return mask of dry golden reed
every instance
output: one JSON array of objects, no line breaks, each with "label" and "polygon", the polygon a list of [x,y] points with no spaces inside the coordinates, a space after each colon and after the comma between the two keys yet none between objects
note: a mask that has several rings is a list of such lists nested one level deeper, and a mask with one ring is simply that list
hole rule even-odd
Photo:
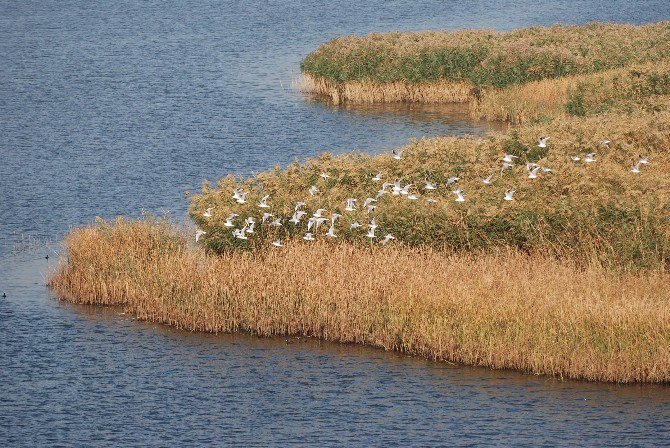
[{"label": "dry golden reed", "polygon": [[398,102],[421,103],[462,103],[470,101],[473,97],[474,86],[468,82],[442,81],[415,83],[410,83],[399,81],[384,83],[365,81],[334,82],[324,77],[317,77],[304,73],[296,83],[299,90],[307,93],[329,97],[333,104],[340,104],[345,101],[349,101],[357,103],[387,103]]},{"label": "dry golden reed", "polygon": [[295,242],[281,249],[253,253],[239,252],[215,256],[188,247],[186,241],[164,222],[119,220],[114,223],[76,229],[65,240],[68,257],[48,282],[60,297],[78,303],[124,306],[140,319],[160,322],[193,331],[222,332],[250,332],[260,335],[301,335],[343,342],[359,343],[434,359],[562,377],[615,382],[668,382],[670,378],[670,295],[667,288],[670,275],[655,271],[633,274],[615,274],[594,264],[581,270],[568,262],[510,251],[476,256],[389,246],[376,250],[350,244],[308,243]]}]

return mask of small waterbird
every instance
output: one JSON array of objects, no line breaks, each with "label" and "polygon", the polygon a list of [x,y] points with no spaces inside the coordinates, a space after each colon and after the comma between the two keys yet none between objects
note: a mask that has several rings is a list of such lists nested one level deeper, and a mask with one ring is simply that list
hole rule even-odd
[{"label": "small waterbird", "polygon": [[212,217],[213,207],[210,207],[206,209],[203,214],[203,217],[209,218]]},{"label": "small waterbird", "polygon": [[371,227],[366,235],[367,237],[372,239],[375,238],[375,228]]},{"label": "small waterbird", "polygon": [[358,221],[354,221],[350,226],[350,230],[354,230],[362,226]]},{"label": "small waterbird", "polygon": [[539,166],[535,166],[534,168],[530,169],[527,168],[529,173],[528,178],[532,179],[536,179],[537,177],[537,175],[538,171],[542,168]]},{"label": "small waterbird", "polygon": [[195,235],[195,241],[198,242],[201,236],[206,235],[204,234],[208,233],[200,229],[197,229]]},{"label": "small waterbird", "polygon": [[367,213],[369,214],[377,208],[377,206],[375,205],[369,205],[367,209]]},{"label": "small waterbird", "polygon": [[317,187],[313,185],[308,189],[308,191],[311,196],[315,196],[319,191]]},{"label": "small waterbird", "polygon": [[609,146],[611,142],[608,140],[603,140],[599,142],[600,144],[601,145],[607,147],[609,150]]},{"label": "small waterbird", "polygon": [[503,173],[503,172],[508,169],[512,168],[514,165],[511,163],[506,162],[502,164],[501,171],[501,178]]},{"label": "small waterbird", "polygon": [[307,205],[306,204],[305,202],[304,202],[300,201],[296,203],[294,211],[298,211]]},{"label": "small waterbird", "polygon": [[346,201],[345,207],[345,211],[356,211],[355,204],[358,201],[354,198],[348,198]]},{"label": "small waterbird", "polygon": [[327,237],[336,238],[338,237],[335,234],[335,228],[334,221],[329,228],[328,232],[326,234]]},{"label": "small waterbird", "polygon": [[263,208],[270,208],[269,204],[268,206],[267,203],[268,198],[269,200],[270,195],[265,195],[259,202],[258,207]]},{"label": "small waterbird", "polygon": [[370,223],[369,226],[369,228],[373,230],[377,228],[378,227],[376,222],[376,218],[373,218]]},{"label": "small waterbird", "polygon": [[639,173],[641,172],[640,167],[640,163],[638,162],[632,166],[631,171],[633,173]]},{"label": "small waterbird", "polygon": [[584,161],[586,163],[592,163],[596,161],[595,157],[596,155],[596,153],[590,153],[585,156]]},{"label": "small waterbird", "polygon": [[307,214],[306,212],[301,210],[297,210],[293,215],[289,222],[298,225],[303,216]]},{"label": "small waterbird", "polygon": [[283,247],[283,246],[280,239],[278,239],[273,241],[272,245],[276,247]]},{"label": "small waterbird", "polygon": [[336,213],[335,212],[331,214],[331,222],[334,226],[336,222],[342,215],[338,213]]},{"label": "small waterbird", "polygon": [[401,180],[402,179],[396,178],[392,187],[392,195],[396,195],[395,196],[399,195],[402,190],[402,188],[400,184]]},{"label": "small waterbird", "polygon": [[328,173],[324,172],[322,172],[319,176],[325,180],[329,179],[331,177]]},{"label": "small waterbird", "polygon": [[437,203],[438,201],[436,199],[432,198],[427,198],[426,203],[427,201],[427,203],[432,205]]},{"label": "small waterbird", "polygon": [[430,182],[426,177],[425,182],[425,189],[428,190],[435,190],[437,189],[437,185],[438,184]]},{"label": "small waterbird", "polygon": [[580,157],[576,155],[573,155],[570,157],[573,162],[578,162],[582,159]]},{"label": "small waterbird", "polygon": [[456,197],[455,201],[458,202],[464,202],[465,200],[463,191],[460,189],[457,189],[452,191],[452,193],[456,195]]},{"label": "small waterbird", "polygon": [[509,189],[505,191],[504,198],[505,201],[511,201],[513,200],[513,196],[515,192],[515,190],[511,189]]},{"label": "small waterbird", "polygon": [[649,163],[648,158],[649,157],[645,156],[640,155],[639,154],[637,163],[639,164],[643,164],[645,165]]},{"label": "small waterbird", "polygon": [[452,185],[456,183],[460,180],[460,178],[455,176],[452,176],[448,178],[446,183],[445,184],[446,187],[448,188]]},{"label": "small waterbird", "polygon": [[242,229],[247,233],[252,234],[254,233],[255,219],[252,217],[248,217],[245,221],[245,227]]},{"label": "small waterbird", "polygon": [[482,183],[486,185],[492,185],[492,179],[494,175],[495,174],[491,174],[487,177],[482,179]]},{"label": "small waterbird", "polygon": [[233,195],[233,199],[235,199],[237,203],[242,204],[246,203],[246,198],[248,194],[249,193],[244,191],[240,188],[239,188],[237,189],[236,189]]},{"label": "small waterbird", "polygon": [[272,221],[269,225],[269,226],[276,227],[281,227],[282,225],[281,219],[282,218],[278,217]]},{"label": "small waterbird", "polygon": [[366,208],[374,202],[377,202],[377,199],[368,197],[368,198],[364,201],[363,208]]},{"label": "small waterbird", "polygon": [[262,217],[261,225],[266,223],[269,219],[273,217],[274,215],[270,213],[264,213]]},{"label": "small waterbird", "polygon": [[503,159],[502,157],[503,162],[512,163],[514,158],[518,158],[519,157],[511,154],[506,154],[508,153],[504,154]]},{"label": "small waterbird", "polygon": [[372,178],[373,181],[377,182],[382,180],[382,176],[383,174],[384,173],[380,172],[373,177]]},{"label": "small waterbird", "polygon": [[409,188],[413,185],[411,184],[407,184],[401,189],[400,194],[403,195],[408,195],[409,193]]},{"label": "small waterbird", "polygon": [[248,238],[245,233],[247,232],[245,232],[246,226],[245,228],[237,229],[233,230],[232,233],[236,238],[243,240],[247,240]]},{"label": "small waterbird", "polygon": [[404,149],[394,149],[392,150],[393,158],[397,160],[401,160],[402,159],[402,155],[404,151]]},{"label": "small waterbird", "polygon": [[416,200],[419,198],[414,194],[410,194],[406,197],[410,200]]},{"label": "small waterbird", "polygon": [[551,137],[543,136],[538,139],[538,144],[537,146],[541,148],[545,148],[547,147],[547,143],[550,138]]},{"label": "small waterbird", "polygon": [[3,293],[2,297],[4,298],[8,297],[5,295],[7,294],[3,292]]},{"label": "small waterbird", "polygon": [[304,236],[303,239],[307,241],[314,241],[315,239],[312,233],[311,232],[307,232]]},{"label": "small waterbird", "polygon": [[233,227],[234,225],[232,221],[236,219],[239,215],[235,213],[231,213],[227,218],[225,222],[224,221],[224,226],[229,227]]},{"label": "small waterbird", "polygon": [[314,212],[313,217],[318,218],[322,217],[322,215],[327,211],[324,209],[318,209]]},{"label": "small waterbird", "polygon": [[383,246],[385,245],[392,240],[393,240],[396,238],[391,234],[390,233],[386,235],[381,243]]}]

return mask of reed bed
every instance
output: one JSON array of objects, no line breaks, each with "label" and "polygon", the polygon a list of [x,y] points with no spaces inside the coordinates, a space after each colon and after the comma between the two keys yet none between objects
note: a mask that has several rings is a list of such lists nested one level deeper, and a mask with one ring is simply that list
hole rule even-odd
[{"label": "reed bed", "polygon": [[65,241],[68,256],[48,282],[59,296],[72,302],[103,305],[122,305],[140,319],[160,322],[191,331],[224,332],[249,332],[263,336],[298,335],[350,343],[359,343],[433,359],[568,378],[616,382],[668,382],[670,378],[670,296],[667,291],[668,274],[657,271],[633,274],[614,274],[595,263],[581,269],[568,261],[510,251],[488,254],[449,254],[442,251],[402,247],[368,248],[356,244],[294,243],[276,250],[253,252],[230,252],[216,257],[189,246],[182,234],[164,222],[118,220],[72,231]]},{"label": "reed bed", "polygon": [[[308,216],[320,208],[343,215],[337,228],[337,241],[367,244],[366,228],[350,230],[350,224],[357,221],[365,226],[375,217],[380,238],[389,232],[407,246],[463,251],[489,250],[507,247],[565,257],[585,266],[595,254],[603,264],[622,269],[659,268],[670,263],[670,112],[640,111],[631,116],[601,115],[582,117],[558,117],[548,124],[539,123],[481,139],[448,137],[418,140],[404,148],[401,161],[388,154],[368,156],[362,154],[322,155],[308,161],[270,170],[248,179],[221,178],[216,185],[205,184],[201,193],[192,196],[190,213],[194,222],[208,233],[200,240],[209,250],[219,253],[239,249],[256,250],[269,246],[277,237],[284,241],[302,238],[306,231],[305,218],[300,226],[288,223],[297,201],[305,201]],[[283,226],[275,228],[259,224],[247,242],[236,239],[224,222],[231,212],[240,214],[236,226],[249,215],[260,221],[265,210],[282,219]],[[382,172],[384,182],[400,178],[419,197],[416,201],[388,194],[379,198],[376,211],[369,213],[360,204],[368,197],[375,197],[382,183],[372,181],[373,174]],[[553,170],[529,180],[526,162],[535,162]],[[641,153],[649,158],[650,164],[636,175],[630,168]],[[249,191],[246,205],[237,204],[231,195],[237,186]],[[514,167],[501,174],[501,158],[505,153],[517,156]],[[574,163],[569,156],[576,154],[582,156],[596,152],[597,163]],[[358,198],[357,211],[344,211],[346,198]],[[458,187],[465,191],[466,201],[458,204],[451,190]],[[536,139],[542,135],[552,136],[547,148],[538,148]],[[503,201],[506,189],[516,189],[515,201]],[[270,209],[259,209],[257,203],[268,194]],[[449,189],[444,184],[450,176],[458,176],[460,181]],[[437,191],[425,190],[425,178],[437,183]],[[480,180],[492,174],[493,185],[484,185]],[[320,190],[314,197],[307,192],[312,184]],[[316,234],[316,238],[325,238],[326,224]],[[202,213],[212,206],[213,217],[205,218]],[[612,140],[608,148],[599,143],[603,140]],[[438,202],[427,204],[428,197]],[[331,176],[324,180],[321,173]]]},{"label": "reed bed", "polygon": [[[502,33],[485,30],[467,30],[371,34],[367,36],[348,36],[335,39],[319,47],[302,61],[300,70],[314,80],[304,85],[318,93],[329,95],[338,101],[404,101],[406,96],[427,101],[434,99],[442,101],[451,96],[462,100],[461,92],[476,97],[481,90],[568,76],[592,73],[636,64],[666,60],[670,57],[670,21],[640,26],[596,23],[578,26],[533,27]],[[421,84],[423,89],[418,90],[411,86]],[[435,91],[429,95],[423,96],[424,91]]]},{"label": "reed bed", "polygon": [[520,85],[515,85],[500,89],[490,89],[470,102],[470,111],[473,118],[506,121],[518,124],[550,120],[559,115],[585,116],[606,113],[620,113],[628,115],[639,110],[654,111],[667,110],[670,105],[670,62],[666,61],[656,62],[609,70],[599,73],[541,80]]}]

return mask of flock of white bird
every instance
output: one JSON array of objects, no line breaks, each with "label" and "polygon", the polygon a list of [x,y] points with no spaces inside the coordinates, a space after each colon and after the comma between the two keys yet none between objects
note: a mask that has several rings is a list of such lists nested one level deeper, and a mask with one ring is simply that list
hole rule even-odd
[{"label": "flock of white bird", "polygon": [[[377,208],[376,204],[381,197],[387,194],[395,196],[405,196],[409,200],[419,200],[418,194],[411,190],[413,184],[401,185],[401,179],[397,178],[392,182],[383,182],[375,197],[367,197],[360,208],[370,214]],[[314,241],[319,228],[330,221],[330,225],[324,236],[336,239],[336,224],[341,214],[332,211],[329,218],[324,216],[327,210],[319,208],[306,220],[307,226],[303,239],[307,241]],[[234,228],[231,232],[234,237],[241,240],[246,240],[255,233],[256,219],[252,215],[246,218],[241,227],[237,227],[236,221],[240,216],[236,213],[231,213],[224,222],[225,227]],[[376,231],[378,227],[376,220],[373,216],[367,226],[355,221],[349,226],[351,231],[363,227],[367,227],[366,237],[372,241],[377,238]],[[296,202],[293,214],[287,223],[297,227],[308,213],[304,210],[306,202]],[[282,218],[268,212],[263,212],[260,225],[278,229],[284,225]],[[553,172],[550,168],[530,162],[525,165],[529,179],[537,179],[539,174]],[[500,173],[501,178],[505,171],[513,167],[518,156],[504,153]],[[239,204],[246,204],[248,193],[241,188],[237,188],[231,197]],[[570,156],[573,162],[578,163],[582,161],[588,164],[596,162],[596,152],[581,157],[577,155]],[[630,170],[633,173],[640,173],[642,166],[649,163],[648,157],[640,156]],[[344,212],[357,212],[358,198],[348,198],[345,202]],[[455,196],[455,202],[465,202],[465,193],[461,188],[450,190]],[[268,203],[271,195],[265,195],[257,205],[261,210],[272,208]],[[514,201],[515,189],[508,189],[504,192],[503,201]],[[425,192],[437,190],[438,185],[425,178]],[[461,178],[454,176],[447,179],[445,186],[449,188],[458,183]],[[550,137],[539,137],[537,147],[546,148]],[[381,245],[385,245],[396,238],[388,232],[381,241]],[[495,172],[480,181],[486,185],[492,185]],[[393,159],[402,160],[403,148],[392,152]],[[317,196],[320,190],[313,184],[307,191],[312,196]],[[384,173],[380,172],[370,178],[375,182],[382,182]],[[208,207],[202,217],[211,218],[214,212],[214,207]],[[201,229],[196,229],[195,239],[196,243],[206,232]],[[275,239],[272,244],[276,247],[284,247],[280,239]],[[429,197],[425,200],[429,204],[437,204],[437,199]],[[599,145],[609,148],[610,140],[602,140]],[[327,181],[331,176],[324,172],[319,176]]]}]

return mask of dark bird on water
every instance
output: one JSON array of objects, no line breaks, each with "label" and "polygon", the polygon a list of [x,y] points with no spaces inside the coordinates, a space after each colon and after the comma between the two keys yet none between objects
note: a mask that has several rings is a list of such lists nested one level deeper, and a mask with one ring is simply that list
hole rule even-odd
[{"label": "dark bird on water", "polygon": [[2,297],[5,298],[6,298],[6,293],[3,292],[3,293]]},{"label": "dark bird on water", "polygon": [[48,260],[49,259],[49,255],[46,255],[45,259]]}]

